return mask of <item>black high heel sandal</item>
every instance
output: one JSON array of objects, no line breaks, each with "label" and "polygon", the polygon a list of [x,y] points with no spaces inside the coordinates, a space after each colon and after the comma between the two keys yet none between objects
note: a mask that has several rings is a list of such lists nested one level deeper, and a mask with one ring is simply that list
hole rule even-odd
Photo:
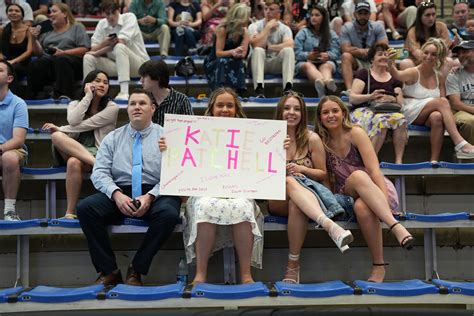
[{"label": "black high heel sandal", "polygon": [[[388,263],[372,263],[372,266],[387,266],[390,264]],[[377,283],[377,281],[369,279],[366,281],[371,282]]]},{"label": "black high heel sandal", "polygon": [[[409,250],[413,249],[414,243],[414,237],[410,234],[409,234],[403,238],[400,243],[400,246],[405,249],[408,250]],[[400,222],[397,222],[395,223],[389,227],[389,229],[387,233],[390,233],[394,227],[400,224]]]}]

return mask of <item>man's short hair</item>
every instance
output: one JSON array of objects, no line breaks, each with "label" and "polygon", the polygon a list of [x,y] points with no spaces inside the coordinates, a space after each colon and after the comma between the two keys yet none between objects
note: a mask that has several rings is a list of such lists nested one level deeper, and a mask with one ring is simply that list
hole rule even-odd
[{"label": "man's short hair", "polygon": [[6,65],[7,67],[7,75],[9,76],[13,76],[11,77],[15,78],[15,71],[13,67],[8,61],[4,59],[0,59],[0,63],[2,63]]},{"label": "man's short hair", "polygon": [[277,0],[265,0],[265,5],[269,6],[275,4],[279,6],[281,5],[283,1]]},{"label": "man's short hair", "polygon": [[149,60],[142,64],[139,69],[138,72],[141,77],[149,76],[151,80],[158,81],[160,88],[169,88],[169,72],[168,67],[166,63],[160,60],[159,61],[155,60]]},{"label": "man's short hair", "polygon": [[149,98],[151,106],[152,105],[154,105],[153,99],[152,98],[148,92],[141,88],[137,88],[133,90],[130,94],[129,100],[130,98],[133,94],[143,94],[147,95],[148,99]]},{"label": "man's short hair", "polygon": [[103,12],[110,12],[110,13],[120,9],[119,5],[113,0],[103,0],[100,6]]}]

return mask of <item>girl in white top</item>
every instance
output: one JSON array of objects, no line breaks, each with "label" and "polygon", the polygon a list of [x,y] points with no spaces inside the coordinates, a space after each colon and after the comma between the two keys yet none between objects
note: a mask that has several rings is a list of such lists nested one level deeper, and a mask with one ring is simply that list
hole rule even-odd
[{"label": "girl in white top", "polygon": [[395,52],[390,53],[389,70],[393,77],[405,83],[403,90],[404,96],[404,104],[402,110],[409,124],[425,125],[431,128],[430,140],[431,142],[431,157],[430,159],[433,163],[438,161],[443,141],[444,131],[446,129],[455,145],[455,151],[458,158],[470,159],[474,158],[474,147],[462,138],[457,129],[453,115],[448,101],[445,97],[445,80],[438,72],[443,65],[448,51],[443,39],[431,38],[421,47],[423,53],[421,65],[403,70],[397,70],[393,60],[395,56]]}]

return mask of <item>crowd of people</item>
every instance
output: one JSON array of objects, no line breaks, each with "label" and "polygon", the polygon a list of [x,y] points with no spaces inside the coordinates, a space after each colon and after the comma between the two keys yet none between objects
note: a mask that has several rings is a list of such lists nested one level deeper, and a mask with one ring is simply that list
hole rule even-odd
[{"label": "crowd of people", "polygon": [[[256,94],[264,95],[264,72],[282,73],[284,94],[276,106],[274,119],[286,121],[288,134],[282,146],[286,151],[286,200],[268,202],[270,214],[288,217],[289,256],[283,280],[289,283],[300,283],[300,256],[309,219],[326,231],[343,254],[354,239],[351,232],[338,225],[336,220],[356,218],[368,246],[373,264],[368,281],[383,282],[385,274],[381,222],[387,225],[401,247],[410,250],[415,239],[392,215],[400,212],[397,193],[392,183],[380,171],[377,155],[388,133],[392,132],[396,163],[402,163],[408,124],[428,125],[431,129],[431,162],[436,163],[439,157],[445,128],[454,143],[456,156],[474,159],[474,41],[460,41],[462,25],[456,21],[455,39],[451,41],[445,25],[434,21],[431,2],[419,2],[406,43],[415,42],[406,65],[396,66],[397,51],[390,50],[384,27],[376,20],[377,6],[364,1],[341,6],[342,17],[334,16],[334,5],[325,4],[290,6],[302,19],[285,24],[279,1],[269,0],[261,4],[263,12],[250,10],[248,4],[221,0],[200,6],[188,0],[170,3],[167,21],[164,6],[154,1],[133,1],[129,8],[143,13],[120,13],[122,7],[114,1],[103,1],[101,7],[106,17],[99,22],[91,41],[66,4],[54,3],[50,10],[50,30],[28,25],[22,4],[10,4],[5,8],[10,22],[2,30],[2,55],[0,62],[0,148],[5,220],[20,221],[15,205],[20,183],[20,167],[27,163],[26,132],[29,124],[26,102],[14,93],[15,72],[27,74],[30,93],[38,98],[47,83],[55,81],[55,94],[73,96],[73,80],[83,77],[81,95],[67,106],[67,125],[61,126],[46,121],[42,128],[51,133],[54,161],[67,167],[66,184],[67,206],[63,219],[78,219],[87,240],[93,264],[99,274],[97,283],[111,285],[123,282],[107,233],[107,226],[119,223],[126,217],[141,218],[150,225],[145,237],[128,268],[125,284],[142,285],[141,276],[147,274],[153,258],[178,223],[181,202],[186,204],[183,238],[188,263],[196,261],[195,284],[207,281],[207,263],[212,251],[235,245],[239,259],[241,283],[253,283],[251,266],[262,268],[263,236],[263,214],[253,199],[238,198],[161,196],[159,190],[162,152],[168,150],[163,127],[165,113],[194,115],[187,96],[169,86],[169,69],[164,61],[150,60],[143,43],[143,32],[162,39],[182,37],[175,49],[193,49],[201,34],[198,30],[202,23],[211,29],[204,39],[213,46],[204,63],[212,90],[205,116],[246,118],[238,96],[245,87],[244,63],[248,57]],[[311,79],[321,99],[317,108],[315,122],[309,122],[304,96],[293,90],[293,71]],[[127,100],[128,123],[116,129],[118,107],[110,95],[109,75],[118,75],[120,84],[118,99]],[[339,97],[325,94],[336,90],[333,77],[339,57],[342,61],[342,73],[353,108],[349,110]],[[91,181],[99,192],[79,201],[83,173],[92,171]],[[372,106],[374,102],[398,104],[402,109],[389,113],[378,113]],[[143,88],[129,93],[130,76],[140,76]],[[169,45],[160,43],[162,57],[166,56]],[[448,58],[451,43],[457,58]],[[248,24],[253,14],[263,19]],[[445,67],[448,63],[460,65],[455,70]],[[148,16],[154,7],[160,17]],[[137,2],[142,2],[150,9],[139,9]],[[32,51],[41,56],[31,61]],[[308,123],[314,123],[314,130],[308,129]]]}]

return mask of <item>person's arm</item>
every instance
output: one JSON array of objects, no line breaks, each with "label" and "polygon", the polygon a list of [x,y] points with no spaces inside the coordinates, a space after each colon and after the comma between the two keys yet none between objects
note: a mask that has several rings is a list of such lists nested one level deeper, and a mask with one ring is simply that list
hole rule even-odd
[{"label": "person's arm", "polygon": [[168,8],[167,13],[168,11],[168,25],[171,27],[177,27],[181,25],[181,20],[180,22],[174,21],[174,12],[175,12],[174,8],[170,5]]},{"label": "person's arm", "polygon": [[421,61],[423,53],[422,52],[420,45],[416,40],[415,27],[411,27],[408,31],[404,46],[410,53],[415,59],[415,60],[418,64]]},{"label": "person's arm", "polygon": [[[418,80],[418,73],[416,69],[414,67],[405,69],[406,70],[398,70],[393,59],[389,57],[388,65],[388,69],[393,78],[402,82],[405,83],[411,84]],[[390,54],[395,54],[395,52],[394,52]]]},{"label": "person's arm", "polygon": [[114,104],[106,107],[106,108],[85,120],[81,121],[77,124],[73,125],[72,124],[60,127],[59,130],[66,133],[77,133],[84,132],[97,129],[108,125],[116,123],[119,110],[118,105]]},{"label": "person's arm", "polygon": [[464,101],[463,103],[459,94],[452,94],[448,96],[449,102],[450,104],[452,109],[458,111],[463,111],[472,114],[474,114],[474,106],[465,104]]},{"label": "person's arm", "polygon": [[340,52],[341,50],[338,36],[337,35],[333,30],[332,32],[331,30],[330,35],[331,33],[330,46],[327,52],[329,56],[329,59],[333,61],[336,61],[340,59]]},{"label": "person's arm", "polygon": [[294,46],[293,34],[291,30],[288,26],[284,25],[283,24],[284,32],[283,39],[281,43],[277,44],[268,44],[266,49],[278,52],[285,48],[293,48]]},{"label": "person's arm", "polygon": [[100,146],[96,156],[96,160],[94,164],[93,171],[91,176],[91,180],[95,188],[99,191],[107,195],[111,199],[114,192],[117,191],[121,191],[119,187],[115,183],[112,176],[111,171],[113,162],[114,154],[114,137],[116,133],[112,132],[105,137]]},{"label": "person's arm", "polygon": [[287,173],[294,176],[303,175],[316,181],[323,181],[327,177],[326,162],[326,156],[325,152],[324,147],[320,138],[316,133],[308,131],[309,135],[309,145],[308,147],[311,152],[311,160],[314,168],[310,168],[303,165],[298,165],[294,163],[289,163],[287,166]]},{"label": "person's arm", "polygon": [[437,75],[438,77],[440,93],[440,97],[446,98],[446,81],[445,77],[442,74],[438,73],[434,75]]},{"label": "person's arm", "polygon": [[349,98],[349,102],[356,105],[368,102],[374,99],[374,96],[371,94],[362,94],[363,90],[365,86],[365,82],[360,79],[356,78],[354,78]]},{"label": "person's arm", "polygon": [[396,103],[400,104],[399,105],[403,106],[404,102],[403,92],[401,87],[396,87],[394,90],[395,93],[397,93],[396,99]]},{"label": "person's arm", "polygon": [[364,49],[365,48],[360,48],[353,46],[349,43],[341,43],[341,50],[344,54],[346,52],[357,58],[366,58],[368,55],[368,48]]},{"label": "person's arm", "polygon": [[189,115],[194,115],[192,106],[189,100],[189,98],[185,97],[185,98],[181,104],[181,113],[178,114]]},{"label": "person's arm", "polygon": [[306,31],[303,29],[298,32],[295,37],[294,43],[295,59],[297,61],[306,61],[308,58],[309,52],[304,51],[304,44],[306,40]]},{"label": "person's arm", "polygon": [[136,17],[133,13],[127,13],[122,15],[124,23],[117,35],[119,42],[123,42],[127,46],[131,41],[135,40],[134,37],[135,36],[140,32],[139,29],[138,23]]},{"label": "person's arm", "polygon": [[104,54],[112,50],[114,46],[118,43],[118,37],[112,38],[106,34],[105,29],[107,22],[105,19],[101,19],[97,25],[93,35],[91,39],[91,52],[95,52],[95,55],[99,55]]},{"label": "person's arm", "polygon": [[224,50],[225,46],[226,34],[226,29],[223,27],[218,27],[216,31],[216,56],[220,58],[221,57],[233,57],[234,51],[234,49],[226,50]]},{"label": "person's arm", "polygon": [[374,183],[379,187],[386,197],[388,197],[387,189],[384,178],[379,166],[379,162],[377,156],[370,140],[366,133],[362,128],[358,127],[352,127],[351,134],[353,142],[360,154],[368,174]]},{"label": "person's arm", "polygon": [[64,50],[57,48],[55,53],[54,56],[69,55],[73,55],[81,57],[90,50],[86,47],[77,47],[75,48]]},{"label": "person's arm", "polygon": [[[260,47],[266,49],[267,47],[267,40],[268,36],[273,28],[278,27],[279,20],[273,19],[271,20],[266,22],[265,26],[264,27],[261,31],[262,32],[257,32],[257,26],[256,24],[252,24],[249,28],[251,34],[250,35],[250,44],[254,47]],[[257,22],[255,23],[259,23],[261,22]]]},{"label": "person's arm", "polygon": [[157,16],[155,16],[156,21],[155,23],[158,27],[167,23],[167,17],[166,8],[163,2],[159,1],[159,6]]},{"label": "person's arm", "polygon": [[212,18],[215,11],[216,11],[222,6],[224,6],[224,1],[222,0],[218,0],[215,4],[211,6],[206,0],[206,3],[202,2],[201,4],[201,8],[202,18],[204,22],[205,22]]},{"label": "person's arm", "polygon": [[202,21],[202,14],[200,11],[196,13],[196,17],[195,21],[192,22],[188,24],[188,26],[193,28],[198,29],[201,27]]},{"label": "person's arm", "polygon": [[33,54],[38,56],[43,54],[43,49],[40,42],[38,38],[40,34],[40,31],[35,27],[29,27],[29,32],[31,35],[32,42]]},{"label": "person's arm", "polygon": [[461,89],[462,85],[459,81],[459,76],[458,72],[453,74],[449,74],[445,84],[446,88],[446,94],[449,100],[452,109],[458,111],[463,111],[469,113],[474,114],[474,105],[469,105],[463,102],[461,98]]},{"label": "person's arm", "polygon": [[38,15],[48,15],[48,6],[44,4],[40,4],[38,9],[34,11],[33,12],[33,16],[36,17]]},{"label": "person's arm", "polygon": [[25,128],[15,127],[17,128],[13,128],[13,134],[12,132],[13,137],[4,143],[0,145],[0,154],[2,154],[7,151],[22,148],[24,144],[25,143],[27,130]]},{"label": "person's arm", "polygon": [[445,23],[441,22],[442,21],[437,21],[436,24],[437,31],[439,38],[443,40],[448,48],[451,47],[452,43],[452,39],[451,41],[449,34],[449,31]]},{"label": "person's arm", "polygon": [[11,60],[10,61],[11,64],[14,64],[19,63],[27,59],[32,55],[33,51],[33,39],[31,33],[28,31],[26,34],[26,35],[28,39],[27,46],[26,50],[22,54],[15,58]]}]

